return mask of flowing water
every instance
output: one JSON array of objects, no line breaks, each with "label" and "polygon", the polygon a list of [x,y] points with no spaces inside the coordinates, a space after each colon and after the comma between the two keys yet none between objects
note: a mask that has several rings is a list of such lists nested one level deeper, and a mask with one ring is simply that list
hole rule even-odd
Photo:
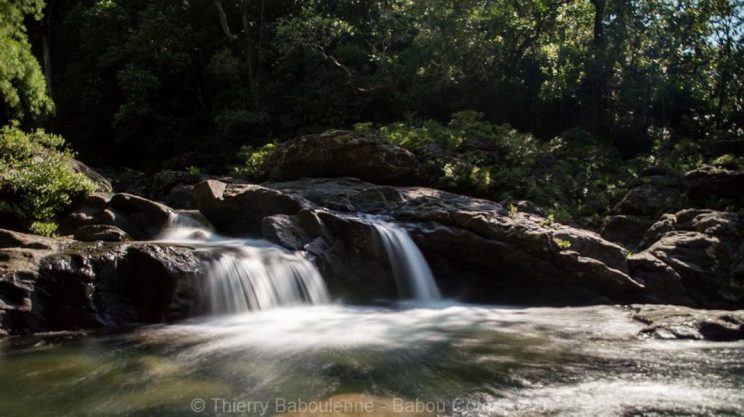
[{"label": "flowing water", "polygon": [[313,264],[300,255],[288,252],[266,241],[260,240],[227,238],[215,234],[208,225],[201,224],[196,220],[187,216],[180,215],[172,219],[172,226],[159,237],[161,241],[174,244],[187,245],[209,253],[204,280],[202,295],[203,311],[212,315],[233,314],[299,304],[323,304],[329,302],[329,296],[323,279]]},{"label": "flowing water", "polygon": [[392,267],[399,291],[403,296],[407,296],[419,303],[432,303],[441,300],[441,296],[430,269],[423,255],[410,237],[406,231],[390,223],[378,221],[373,224],[383,243]]},{"label": "flowing water", "polygon": [[[268,416],[295,411],[289,415],[320,416],[677,416],[744,416],[744,343],[639,340],[640,324],[630,319],[628,310],[609,306],[578,308],[512,308],[436,303],[407,307],[356,307],[328,304],[324,284],[313,267],[302,258],[262,241],[221,238],[203,226],[179,225],[161,238],[209,252],[206,293],[213,313],[240,313],[201,317],[177,324],[152,326],[113,333],[67,334],[13,338],[0,341],[0,416],[163,416]],[[397,271],[413,276],[412,295],[427,301],[439,297],[424,261],[408,236],[385,227],[380,232],[391,247],[391,263]],[[409,259],[395,258],[404,252]]]}]

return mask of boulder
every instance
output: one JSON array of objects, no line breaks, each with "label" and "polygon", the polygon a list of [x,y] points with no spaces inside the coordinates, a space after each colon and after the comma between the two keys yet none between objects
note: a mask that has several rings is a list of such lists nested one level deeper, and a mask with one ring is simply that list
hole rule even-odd
[{"label": "boulder", "polygon": [[600,235],[609,241],[617,243],[629,249],[636,249],[640,244],[646,232],[655,222],[649,218],[627,215],[615,215],[606,218],[600,231]]},{"label": "boulder", "polygon": [[645,177],[641,177],[636,185],[632,186],[618,204],[613,208],[613,212],[619,214],[654,217],[662,213],[678,210],[688,205],[685,199],[680,178],[674,176],[652,175]]},{"label": "boulder", "polygon": [[75,159],[70,159],[69,163],[73,171],[85,175],[95,186],[97,192],[112,192],[113,188],[111,182],[105,177],[101,174],[95,170],[89,167],[80,161]]},{"label": "boulder", "polygon": [[277,180],[291,180],[307,177],[352,177],[385,184],[421,184],[421,166],[413,154],[400,147],[382,143],[378,140],[363,137],[349,131],[332,131],[321,134],[301,137],[280,144],[264,163],[271,179]]},{"label": "boulder", "polygon": [[87,225],[79,228],[75,231],[74,236],[75,239],[81,241],[108,241],[119,242],[132,240],[132,238],[129,234],[115,226],[109,225]]},{"label": "boulder", "polygon": [[592,300],[604,302],[649,299],[643,286],[628,275],[627,250],[603,239],[595,233],[549,222],[545,218],[527,213],[510,214],[498,203],[427,188],[381,186],[350,179],[303,179],[298,181],[269,183],[263,185],[288,194],[301,196],[322,207],[334,210],[318,212],[325,231],[323,236],[326,246],[318,251],[318,262],[329,275],[338,276],[337,282],[353,282],[350,292],[361,288],[381,297],[395,291],[386,254],[367,214],[386,214],[406,228],[433,267],[437,280],[446,292],[466,300],[534,304],[586,304]]},{"label": "boulder", "polygon": [[708,166],[687,172],[684,177],[684,187],[686,194],[690,199],[703,206],[717,207],[718,203],[716,200],[742,201],[742,190],[744,190],[744,172],[735,171]]},{"label": "boulder", "polygon": [[99,242],[95,243],[78,242],[65,238],[48,238],[0,230],[0,329],[7,334],[20,334],[32,332],[68,330],[169,321],[185,318],[194,310],[197,298],[198,278],[203,276],[203,257],[210,255],[188,248],[148,243]]},{"label": "boulder", "polygon": [[678,276],[688,295],[699,306],[718,308],[738,308],[744,304],[744,288],[741,284],[739,266],[743,256],[742,247],[744,243],[744,221],[735,213],[696,209],[686,209],[673,214],[667,214],[650,228],[644,237],[641,247],[646,249],[638,255],[650,256],[662,262]]},{"label": "boulder", "polygon": [[645,324],[645,328],[641,330],[641,336],[662,339],[684,339],[722,341],[744,340],[744,311],[700,310],[677,306],[657,305],[632,306],[633,318]]},{"label": "boulder", "polygon": [[292,215],[278,214],[264,217],[261,222],[261,229],[263,237],[268,240],[291,250],[299,250],[303,249],[305,245],[311,241],[309,234],[304,231],[300,224],[298,216]]},{"label": "boulder", "polygon": [[[95,229],[85,227],[87,226],[98,225],[98,229],[102,230],[103,225],[111,226],[110,230],[116,228],[135,239],[146,240],[157,236],[170,224],[175,212],[169,207],[136,195],[125,193],[104,193],[98,192],[90,195],[83,201],[75,206],[60,222],[60,232],[64,234],[77,234],[83,240],[100,240],[88,234]],[[81,228],[85,229],[78,233]],[[109,240],[114,238],[110,235]]]},{"label": "boulder", "polygon": [[261,223],[263,218],[277,214],[294,215],[304,208],[309,208],[314,205],[300,196],[283,193],[274,189],[252,184],[227,184],[213,180],[208,180],[197,184],[194,188],[194,195],[198,208],[215,227],[218,232],[232,235],[261,234]]}]

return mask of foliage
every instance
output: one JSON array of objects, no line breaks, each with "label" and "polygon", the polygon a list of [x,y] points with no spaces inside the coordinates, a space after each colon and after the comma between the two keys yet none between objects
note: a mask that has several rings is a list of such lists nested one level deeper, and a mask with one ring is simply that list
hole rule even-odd
[{"label": "foliage", "polygon": [[[52,124],[93,162],[153,166],[180,153],[197,152],[223,158],[233,156],[243,146],[261,146],[267,138],[283,138],[371,121],[386,128],[387,139],[408,146],[434,145],[452,149],[458,147],[464,122],[472,136],[522,139],[487,128],[508,125],[543,142],[575,127],[587,130],[628,157],[649,152],[654,145],[653,131],[667,131],[674,141],[730,137],[743,126],[744,5],[735,0],[610,0],[458,1],[360,0],[355,2],[274,0],[172,2],[167,0],[139,1],[55,1],[54,8],[43,9],[39,0],[0,3],[11,10],[13,35],[3,39],[3,54],[28,51],[22,15],[44,13],[45,30],[32,31],[54,36],[31,36],[37,51],[48,43],[54,58],[53,76],[58,115]],[[1,61],[11,73],[28,75],[43,92],[43,80],[36,61],[14,56]],[[486,174],[463,167],[451,167],[455,177],[475,176],[486,182]],[[523,144],[526,157],[534,156],[529,143]],[[5,48],[6,44],[26,45],[22,48]],[[38,30],[40,25],[29,19],[28,24]],[[443,126],[454,113],[453,125]]]},{"label": "foliage", "polygon": [[46,84],[40,65],[32,53],[24,21],[25,17],[29,15],[37,19],[41,18],[41,13],[44,6],[44,0],[0,0],[0,61],[0,93],[8,118],[19,119],[25,116],[37,116],[46,114],[53,109],[53,104],[46,92]]},{"label": "foliage", "polygon": [[41,130],[25,133],[16,126],[9,125],[0,129],[0,187],[6,195],[11,197],[0,206],[1,211],[18,219],[34,232],[42,234],[52,234],[57,229],[54,220],[56,215],[66,208],[74,199],[93,191],[95,187],[84,175],[74,171],[70,162],[72,155],[65,147],[62,136],[48,134]]},{"label": "foliage", "polygon": [[269,143],[258,147],[244,146],[241,150],[238,156],[243,162],[242,165],[233,167],[232,173],[237,176],[253,179],[257,179],[263,177],[265,173],[265,162],[275,149],[275,144]]}]

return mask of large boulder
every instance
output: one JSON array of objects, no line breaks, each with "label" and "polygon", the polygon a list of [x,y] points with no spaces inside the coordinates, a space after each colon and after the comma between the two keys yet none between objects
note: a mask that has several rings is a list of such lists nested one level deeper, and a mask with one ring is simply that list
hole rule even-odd
[{"label": "large boulder", "polygon": [[[326,245],[315,249],[320,268],[341,281],[353,282],[353,289],[365,290],[381,296],[391,291],[390,269],[386,254],[371,224],[370,214],[390,216],[409,232],[433,268],[437,279],[445,292],[467,300],[527,304],[580,304],[650,299],[643,286],[629,275],[626,249],[603,239],[595,233],[551,222],[545,218],[527,213],[509,214],[499,203],[421,187],[403,187],[381,186],[350,179],[303,179],[297,181],[269,183],[263,185],[291,195],[299,195],[330,211],[320,211]],[[370,279],[375,285],[364,285]]]},{"label": "large boulder", "polygon": [[[82,240],[123,240],[130,238],[142,240],[151,239],[159,235],[170,223],[175,214],[171,208],[165,205],[133,194],[96,192],[92,194],[76,205],[60,222],[60,231],[64,234],[74,234]],[[99,235],[102,239],[96,239],[91,232],[95,230],[101,231],[105,229],[111,230],[118,229],[125,234],[119,239],[115,239],[111,233]]]},{"label": "large boulder", "polygon": [[684,186],[686,194],[690,199],[703,206],[710,207],[716,207],[720,205],[717,200],[738,201],[739,202],[743,201],[742,190],[744,190],[744,172],[735,171],[708,166],[687,172],[684,177]]},{"label": "large boulder", "polygon": [[688,205],[683,192],[681,179],[677,176],[665,175],[650,175],[641,178],[633,185],[621,200],[613,207],[613,212],[617,214],[654,217],[666,212],[675,211],[680,209]]},{"label": "large boulder", "polygon": [[65,238],[55,239],[23,234],[0,229],[0,331],[12,334],[55,330],[65,330],[169,321],[186,318],[194,307],[197,298],[198,278],[203,275],[203,257],[208,255],[188,248],[148,243],[84,243]]},{"label": "large boulder", "polygon": [[194,189],[194,195],[198,208],[219,232],[231,235],[261,234],[261,221],[265,217],[277,214],[283,214],[288,215],[297,214],[301,209],[311,207],[311,203],[302,197],[283,193],[274,189],[252,184],[228,184],[213,180],[207,180],[196,185]]},{"label": "large boulder", "polygon": [[352,177],[384,184],[421,184],[421,171],[419,162],[412,153],[400,147],[382,143],[377,140],[366,138],[347,131],[331,131],[323,134],[300,137],[280,144],[265,162],[265,166],[273,180],[292,180],[304,177]]},{"label": "large boulder", "polygon": [[[726,308],[741,307],[744,302],[744,277],[741,273],[741,263],[744,258],[744,221],[735,213],[696,209],[686,209],[673,214],[666,214],[648,230],[641,245],[645,250],[638,255],[650,259],[662,269],[666,271],[666,276],[675,277],[683,285],[688,295],[698,306]],[[633,260],[631,265],[638,262]]]},{"label": "large boulder", "polygon": [[644,217],[628,215],[616,215],[606,218],[600,231],[600,235],[609,241],[617,243],[629,249],[634,250],[638,247],[644,236],[648,230],[655,222],[651,219]]}]

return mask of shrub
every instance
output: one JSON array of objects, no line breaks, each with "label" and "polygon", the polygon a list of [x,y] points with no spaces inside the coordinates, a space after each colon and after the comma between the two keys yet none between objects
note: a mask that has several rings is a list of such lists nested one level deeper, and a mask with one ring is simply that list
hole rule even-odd
[{"label": "shrub", "polygon": [[251,146],[243,146],[238,154],[238,158],[244,161],[241,165],[233,167],[232,170],[235,175],[251,179],[258,179],[264,177],[266,174],[264,167],[265,160],[274,152],[277,146],[273,143],[269,143],[262,146],[255,147]]},{"label": "shrub", "polygon": [[56,231],[55,216],[70,205],[74,199],[92,192],[96,187],[83,175],[74,171],[70,162],[73,155],[65,146],[64,139],[60,136],[46,133],[40,130],[27,133],[13,125],[3,127],[0,131],[0,189],[8,197],[0,206],[0,211],[19,221],[22,226],[36,233],[50,235]]}]

